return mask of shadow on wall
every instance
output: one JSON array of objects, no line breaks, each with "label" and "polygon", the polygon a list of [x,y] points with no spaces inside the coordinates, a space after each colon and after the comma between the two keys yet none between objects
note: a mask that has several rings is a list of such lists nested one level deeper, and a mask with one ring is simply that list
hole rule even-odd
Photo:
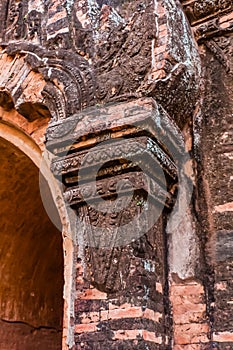
[{"label": "shadow on wall", "polygon": [[[31,350],[55,350],[62,348],[63,290],[63,264],[62,235],[51,223],[45,211],[40,197],[39,186],[38,169],[26,155],[10,143],[0,138],[0,162],[1,166],[0,185],[0,232],[1,236],[0,247],[0,350],[14,350],[18,349]],[[49,189],[47,187],[47,195],[51,196]]]}]

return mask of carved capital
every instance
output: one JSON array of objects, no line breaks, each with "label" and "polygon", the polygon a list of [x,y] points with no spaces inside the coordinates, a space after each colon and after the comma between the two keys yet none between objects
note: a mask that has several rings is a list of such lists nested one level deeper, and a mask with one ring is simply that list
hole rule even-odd
[{"label": "carved capital", "polygon": [[[109,241],[104,232],[102,237],[97,237],[94,231],[97,224],[92,224],[92,212],[88,212],[94,204],[96,221],[100,221],[104,228],[110,230],[119,224],[117,240],[125,241],[121,236],[123,232],[120,223],[126,220],[133,221],[137,211],[146,203],[153,203],[153,210],[162,212],[163,207],[171,207],[174,196],[174,186],[178,180],[178,168],[183,155],[184,143],[181,133],[161,106],[152,99],[148,98],[131,102],[92,108],[65,120],[50,124],[47,133],[47,146],[55,155],[51,167],[54,174],[64,185],[64,195],[66,202],[84,218],[84,227],[89,216],[90,226],[87,232],[92,232],[97,247],[107,243],[107,247],[115,242]],[[106,206],[110,208],[116,198],[120,197],[119,205],[131,196],[127,209],[123,206],[122,215],[117,209],[105,210]],[[133,231],[136,236],[129,240],[128,244],[139,238],[145,233],[143,229],[139,234]],[[149,205],[146,216],[150,211]],[[115,220],[113,225],[113,215]]]}]

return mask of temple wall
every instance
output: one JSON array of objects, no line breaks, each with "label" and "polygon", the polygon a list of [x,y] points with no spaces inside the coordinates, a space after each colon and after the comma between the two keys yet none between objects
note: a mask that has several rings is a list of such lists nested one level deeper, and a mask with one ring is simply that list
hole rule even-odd
[{"label": "temple wall", "polygon": [[[233,156],[232,145],[232,77],[233,73],[232,34],[233,22],[232,1],[161,0],[149,1],[87,1],[3,0],[0,5],[0,132],[11,125],[33,141],[25,147],[29,150],[36,147],[52,157],[51,169],[62,194],[56,195],[55,202],[61,218],[65,269],[63,342],[62,349],[104,350],[108,348],[115,350],[207,350],[211,349],[230,350],[233,345],[233,289],[232,176],[231,172]],[[119,189],[122,202],[129,203],[121,213],[104,209],[99,196],[111,207]],[[127,202],[130,190],[122,182],[126,177],[136,187],[131,202]],[[149,178],[149,190],[143,177],[144,173]],[[138,228],[146,234],[137,236]],[[92,176],[99,165],[94,182]],[[0,346],[8,342],[4,337]],[[10,349],[21,349],[13,344]],[[35,335],[35,348],[39,345]],[[97,193],[92,189],[97,183]]]},{"label": "temple wall", "polygon": [[[208,294],[208,310],[212,323],[212,332],[213,341],[219,344],[219,349],[227,349],[231,347],[232,336],[232,313],[231,309],[232,305],[232,197],[230,188],[232,179],[231,173],[232,163],[231,155],[232,153],[232,91],[233,87],[232,80],[232,36],[221,36],[213,40],[212,44],[216,46],[221,53],[222,62],[209,47],[202,46],[203,64],[204,91],[203,95],[201,120],[196,122],[201,129],[198,151],[201,161],[199,164],[201,175],[199,193],[197,199],[197,204],[200,197],[200,219],[203,223],[203,227],[205,234],[205,260],[207,265],[206,278],[206,286]],[[203,235],[203,231],[199,234]]]}]

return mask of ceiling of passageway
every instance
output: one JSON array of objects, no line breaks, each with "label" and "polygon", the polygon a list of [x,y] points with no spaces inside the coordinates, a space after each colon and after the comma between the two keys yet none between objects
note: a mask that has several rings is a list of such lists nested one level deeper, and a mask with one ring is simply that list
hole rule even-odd
[{"label": "ceiling of passageway", "polygon": [[[31,160],[17,148],[0,137],[0,319],[25,322],[35,326],[46,326],[61,327],[62,317],[63,259],[61,234],[50,221],[44,209],[40,196],[38,170]],[[48,197],[50,193],[47,187]]]}]

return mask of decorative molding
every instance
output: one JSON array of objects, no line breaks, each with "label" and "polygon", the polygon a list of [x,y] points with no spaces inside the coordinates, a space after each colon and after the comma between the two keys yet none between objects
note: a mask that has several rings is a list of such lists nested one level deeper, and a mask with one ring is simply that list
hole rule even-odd
[{"label": "decorative molding", "polygon": [[225,53],[218,44],[215,40],[210,40],[205,42],[206,47],[212,52],[215,57],[225,68],[227,72],[229,72],[231,71],[230,62],[227,58],[227,56]]},{"label": "decorative molding", "polygon": [[[232,0],[205,0],[201,1],[195,0],[183,0],[181,2],[191,25],[193,29],[193,32],[198,44],[204,44],[211,51],[214,56],[225,68],[228,73],[232,71],[231,63],[231,58],[226,47],[230,48],[232,44],[230,34],[233,33],[233,4]],[[224,48],[221,47],[217,41],[224,41]]]},{"label": "decorative molding", "polygon": [[[90,200],[90,203],[97,202],[103,199],[105,200],[113,198],[117,195],[127,195],[132,189],[137,190],[143,190],[150,193],[151,199],[162,204],[165,204],[168,208],[172,201],[172,196],[166,191],[157,183],[151,178],[149,185],[145,180],[145,178],[141,172],[131,172],[129,173],[123,174],[108,178],[103,180],[99,180],[94,183],[82,184],[78,187],[68,188],[64,193],[64,198],[67,203],[72,206],[75,207],[85,204],[85,200]],[[128,185],[128,181],[131,183],[132,187]],[[119,182],[121,184],[118,186],[117,186]]]},{"label": "decorative molding", "polygon": [[208,21],[214,18],[218,18],[223,16],[229,13],[233,10],[233,4],[231,0],[181,0],[181,2],[192,27]]},{"label": "decorative molding", "polygon": [[196,0],[181,1],[185,12],[193,29],[196,40],[201,43],[202,42],[211,39],[216,36],[225,35],[233,32],[233,4],[231,0],[206,0],[200,1]]},{"label": "decorative molding", "polygon": [[[87,175],[90,167],[100,166],[107,159],[112,159],[110,160],[118,159],[119,155],[126,159],[130,157],[132,161],[132,167],[141,166],[144,161],[148,162],[147,166],[149,173],[153,176],[153,171],[155,159],[169,176],[174,180],[177,178],[177,169],[175,164],[156,142],[147,137],[140,137],[138,138],[129,139],[127,143],[123,140],[116,141],[111,143],[111,147],[109,149],[105,144],[90,152],[86,151],[82,151],[61,159],[55,160],[52,165],[52,169],[56,176],[64,175],[72,171],[77,171],[80,166],[87,170]],[[110,169],[109,173],[111,173]]]},{"label": "decorative molding", "polygon": [[[32,72],[40,73],[45,82],[40,92],[41,96],[40,101],[26,101],[29,103],[39,102],[48,108],[52,116],[52,121],[57,121],[65,119],[77,112],[95,103],[95,84],[93,76],[88,63],[84,58],[76,54],[67,52],[63,50],[49,51],[40,46],[24,42],[16,42],[18,43],[2,44],[2,51],[10,57],[22,57],[24,64],[21,68],[22,70],[22,77],[26,78],[24,70],[27,69],[27,76]],[[23,111],[22,105],[25,103],[23,81],[15,94],[15,84],[18,84],[18,81],[11,83],[18,71],[11,70],[8,77],[7,86],[11,86],[9,93],[14,104],[19,111]],[[6,85],[2,85],[0,88],[5,89]],[[16,64],[15,69],[19,69]]]}]

